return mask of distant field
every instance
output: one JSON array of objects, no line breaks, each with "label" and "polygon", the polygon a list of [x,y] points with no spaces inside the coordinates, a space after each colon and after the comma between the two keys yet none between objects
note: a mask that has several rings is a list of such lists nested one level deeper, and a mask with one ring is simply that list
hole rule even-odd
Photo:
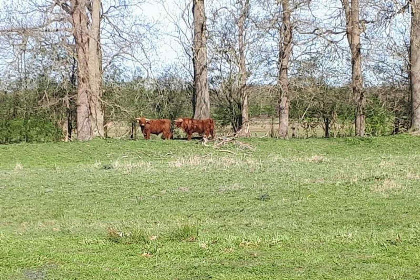
[{"label": "distant field", "polygon": [[0,279],[420,279],[420,137],[400,135],[389,137],[361,139],[357,138],[289,140],[262,138],[241,139],[246,145],[229,144],[218,149],[197,142],[153,140],[149,141],[99,140],[89,142],[0,145]]}]

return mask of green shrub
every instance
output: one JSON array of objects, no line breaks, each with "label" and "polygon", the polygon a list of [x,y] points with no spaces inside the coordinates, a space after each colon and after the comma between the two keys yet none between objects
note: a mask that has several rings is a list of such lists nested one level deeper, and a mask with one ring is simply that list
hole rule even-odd
[{"label": "green shrub", "polygon": [[232,126],[234,131],[238,131],[236,130],[242,125],[241,110],[240,105],[239,103],[235,103],[229,104],[225,103],[227,104],[216,104],[215,107],[213,114],[212,114],[215,119],[219,121],[220,125],[225,126],[231,125]]},{"label": "green shrub", "polygon": [[25,119],[0,120],[0,143],[3,144],[9,143],[28,142],[41,142],[58,141],[62,136],[62,131],[50,120],[46,118],[36,117],[32,117],[34,118]]},{"label": "green shrub", "polygon": [[251,104],[249,108],[251,109],[249,111],[250,117],[256,117],[264,115],[269,116],[276,116],[276,105],[275,103],[271,103],[269,104],[261,104],[253,105]]},{"label": "green shrub", "polygon": [[393,131],[394,119],[394,115],[384,107],[378,99],[374,98],[368,104],[366,108],[366,134],[374,136],[387,135],[391,134]]}]

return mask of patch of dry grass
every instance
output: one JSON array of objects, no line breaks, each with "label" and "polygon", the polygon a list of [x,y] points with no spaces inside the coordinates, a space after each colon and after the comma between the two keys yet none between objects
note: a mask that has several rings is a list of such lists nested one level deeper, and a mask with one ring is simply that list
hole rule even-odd
[{"label": "patch of dry grass", "polygon": [[23,170],[23,165],[22,164],[18,162],[18,164],[17,162],[14,168],[14,171],[18,171]]},{"label": "patch of dry grass", "polygon": [[326,162],[330,161],[324,156],[322,155],[315,155],[311,157],[305,159],[306,161],[310,162],[319,163]]},{"label": "patch of dry grass", "polygon": [[416,180],[420,180],[420,174],[408,173],[407,176],[408,179]]},{"label": "patch of dry grass", "polygon": [[313,155],[309,157],[281,157],[277,155],[271,158],[271,161],[276,162],[286,162],[284,163],[293,162],[306,162],[317,163],[330,162],[330,159],[323,155]]},{"label": "patch of dry grass", "polygon": [[388,167],[391,167],[395,166],[395,162],[388,161],[382,160],[379,164],[379,165],[381,168],[386,167],[384,168]]},{"label": "patch of dry grass", "polygon": [[104,164],[99,161],[96,161],[92,166],[96,169],[113,169],[121,171],[125,174],[128,174],[135,170],[142,169],[146,171],[149,171],[153,169],[152,163],[151,162],[143,161],[125,161],[117,159],[117,160],[113,161],[109,164]]},{"label": "patch of dry grass", "polygon": [[207,169],[209,166],[219,168],[227,168],[235,166],[239,167],[246,166],[250,168],[257,167],[260,165],[260,162],[254,159],[250,159],[233,157],[222,157],[204,156],[195,155],[187,157],[179,158],[175,160],[168,163],[169,167],[180,168],[186,167],[199,168]]},{"label": "patch of dry grass", "polygon": [[222,186],[219,188],[219,192],[223,193],[224,192],[234,191],[243,189],[243,186],[239,185],[241,184],[235,183],[234,184],[226,186]]},{"label": "patch of dry grass", "polygon": [[387,179],[389,178],[382,180],[378,183],[373,186],[372,186],[371,190],[374,192],[383,193],[385,193],[389,191],[398,190],[402,189],[402,186],[394,180],[392,179]]}]

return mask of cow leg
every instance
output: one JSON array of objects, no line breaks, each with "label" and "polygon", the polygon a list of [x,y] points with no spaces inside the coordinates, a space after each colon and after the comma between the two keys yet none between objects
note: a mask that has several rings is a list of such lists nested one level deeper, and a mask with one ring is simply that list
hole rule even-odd
[{"label": "cow leg", "polygon": [[210,134],[212,139],[214,139],[214,130],[212,129],[210,129]]},{"label": "cow leg", "polygon": [[149,140],[150,138],[150,132],[149,130],[146,134],[146,140]]},{"label": "cow leg", "polygon": [[161,138],[165,140],[169,139],[170,136],[170,132],[166,131],[163,131],[162,134]]},{"label": "cow leg", "polygon": [[192,137],[192,133],[188,133],[188,141],[190,141]]}]

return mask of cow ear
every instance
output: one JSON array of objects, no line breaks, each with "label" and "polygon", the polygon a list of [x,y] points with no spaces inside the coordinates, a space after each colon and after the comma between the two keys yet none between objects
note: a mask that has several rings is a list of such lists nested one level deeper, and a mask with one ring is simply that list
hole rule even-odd
[{"label": "cow ear", "polygon": [[150,119],[146,119],[146,123],[150,124],[151,119],[150,121]]}]

